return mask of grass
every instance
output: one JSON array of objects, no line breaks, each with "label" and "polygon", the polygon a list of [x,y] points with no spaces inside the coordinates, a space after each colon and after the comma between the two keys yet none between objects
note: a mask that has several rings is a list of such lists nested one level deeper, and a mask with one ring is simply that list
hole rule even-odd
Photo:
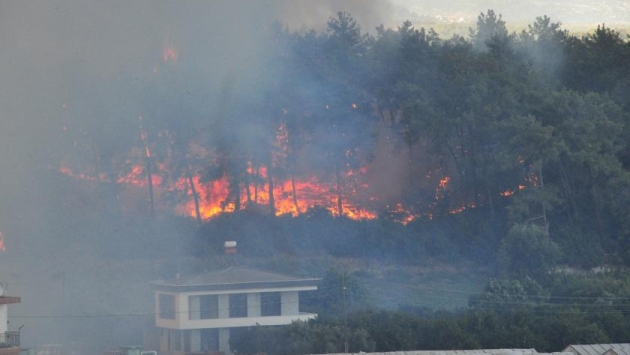
[{"label": "grass", "polygon": [[468,296],[481,291],[486,282],[487,277],[481,273],[473,272],[465,268],[421,268],[401,267],[397,270],[390,270],[379,276],[363,274],[359,276],[361,284],[365,287],[370,302],[380,308],[391,309],[396,309],[406,306],[417,308],[427,308],[433,310],[451,310],[466,307],[468,303]]}]

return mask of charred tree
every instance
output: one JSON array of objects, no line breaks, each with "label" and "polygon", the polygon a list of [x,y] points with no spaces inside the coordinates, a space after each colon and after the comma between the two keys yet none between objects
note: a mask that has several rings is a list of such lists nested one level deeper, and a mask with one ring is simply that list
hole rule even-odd
[{"label": "charred tree", "polygon": [[267,173],[268,180],[269,194],[269,201],[270,215],[275,216],[276,209],[275,208],[274,185],[272,171],[272,167],[271,158],[268,166]]},{"label": "charred tree", "polygon": [[341,179],[338,165],[336,163],[335,166],[335,170],[336,186],[337,200],[337,204],[338,214],[341,218],[342,215],[343,217],[342,193],[341,195]]},{"label": "charred tree", "polygon": [[188,164],[186,162],[185,164],[185,172],[189,185],[195,208],[195,214],[197,223],[200,225],[202,224],[202,219],[200,210],[200,206],[198,193],[195,186],[192,173]]},{"label": "charred tree", "polygon": [[296,189],[295,176],[295,175],[292,171],[290,174],[291,178],[292,190],[292,196],[294,205],[298,214],[300,213],[297,197]]},{"label": "charred tree", "polygon": [[147,180],[149,192],[149,209],[150,217],[153,218],[155,217],[154,194],[153,183],[152,173],[151,160],[151,156],[148,146],[146,149],[146,160]]}]

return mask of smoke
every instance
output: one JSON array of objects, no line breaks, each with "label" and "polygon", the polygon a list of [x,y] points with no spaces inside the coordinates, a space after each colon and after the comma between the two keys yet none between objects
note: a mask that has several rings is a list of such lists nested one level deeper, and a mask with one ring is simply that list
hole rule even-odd
[{"label": "smoke", "polygon": [[[116,175],[110,163],[123,153],[142,146],[140,135],[142,128],[154,138],[167,128],[181,135],[207,133],[210,140],[218,119],[234,129],[248,104],[264,101],[264,89],[274,83],[269,60],[278,49],[268,44],[274,20],[296,30],[303,28],[325,29],[326,21],[338,11],[349,11],[367,31],[391,20],[389,2],[341,1],[242,1],[178,2],[156,1],[112,2],[76,0],[54,0],[43,2],[0,2],[0,115],[0,156],[3,166],[0,182],[0,225],[9,252],[0,255],[0,279],[10,283],[9,293],[24,297],[22,305],[11,306],[11,331],[24,323],[23,342],[24,347],[70,341],[91,332],[100,342],[91,346],[114,347],[140,341],[130,336],[140,334],[143,320],[130,321],[119,317],[101,318],[90,315],[112,315],[151,310],[151,295],[143,293],[149,281],[159,276],[161,271],[148,256],[161,257],[150,248],[186,253],[192,232],[175,218],[150,229],[142,216],[124,213],[143,206],[131,205],[135,199],[114,183]],[[73,183],[58,173],[59,164],[82,168],[82,173],[97,175],[112,183]],[[255,136],[261,126],[242,127],[243,134]],[[129,291],[121,285],[138,285]],[[169,235],[161,241],[155,235]],[[76,318],[62,318],[69,315],[80,315]],[[105,336],[115,329],[113,337]]]},{"label": "smoke", "polygon": [[318,1],[300,0],[295,1],[291,0],[280,0],[278,8],[278,19],[292,30],[308,29],[325,30],[326,20],[330,17],[341,11],[345,11],[351,14],[362,27],[362,32],[373,33],[375,28],[380,25],[390,26],[398,24],[394,15],[395,5],[389,1],[374,1],[352,0],[341,1],[329,0]]}]

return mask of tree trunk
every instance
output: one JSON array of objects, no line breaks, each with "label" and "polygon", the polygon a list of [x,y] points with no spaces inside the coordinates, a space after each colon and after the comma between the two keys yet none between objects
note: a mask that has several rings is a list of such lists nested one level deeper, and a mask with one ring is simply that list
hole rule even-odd
[{"label": "tree trunk", "polygon": [[155,217],[154,196],[152,177],[151,161],[151,157],[150,152],[148,148],[146,148],[146,161],[147,173],[147,177],[149,192],[149,207],[150,217],[153,218]]},{"label": "tree trunk", "polygon": [[248,206],[251,205],[252,199],[250,188],[251,183],[250,178],[250,174],[248,170],[245,173],[245,180],[246,192],[247,204]]},{"label": "tree trunk", "polygon": [[447,147],[450,153],[458,173],[459,188],[462,190],[464,185],[464,173],[460,166],[460,164],[456,154],[452,147],[451,148],[450,144],[446,143],[446,147]]},{"label": "tree trunk", "polygon": [[341,181],[339,169],[335,163],[335,169],[337,200],[337,204],[338,214],[340,217],[343,216],[342,196],[341,193]]},{"label": "tree trunk", "polygon": [[[542,214],[545,232],[548,237],[549,235],[549,224],[547,219],[546,210],[546,204],[544,200],[542,202]],[[542,167],[543,162],[540,162],[539,172],[540,184],[540,188],[544,190],[544,185]]]},{"label": "tree trunk", "polygon": [[298,204],[297,196],[296,191],[295,176],[292,171],[291,174],[292,193],[293,200],[297,213],[299,214],[300,212]]},{"label": "tree trunk", "polygon": [[276,209],[275,208],[274,187],[273,179],[272,174],[271,163],[270,163],[267,170],[268,179],[269,195],[269,199],[270,215],[275,216]]},{"label": "tree trunk", "polygon": [[408,197],[414,198],[415,197],[413,173],[413,145],[411,142],[408,146],[409,153],[408,160],[408,166],[409,170],[408,183],[409,192]]},{"label": "tree trunk", "polygon": [[200,211],[200,207],[198,194],[195,186],[192,173],[191,173],[189,165],[185,162],[185,170],[186,176],[188,180],[195,207],[195,214],[198,225],[202,225],[202,219]]},{"label": "tree trunk", "polygon": [[236,172],[237,176],[233,176],[233,188],[235,200],[235,212],[240,210],[241,201],[240,180],[238,176],[238,172]]},{"label": "tree trunk", "polygon": [[574,221],[577,217],[577,205],[576,205],[571,185],[563,162],[561,158],[559,163],[561,175],[561,179],[565,193],[570,204],[570,208],[566,210],[568,210],[569,217],[570,219],[571,225],[574,225]]},{"label": "tree trunk", "polygon": [[258,201],[258,184],[260,173],[260,167],[257,167],[255,176],[256,178],[256,182],[254,185],[254,201],[257,205]]},{"label": "tree trunk", "polygon": [[492,195],[490,187],[486,180],[486,194],[487,194],[490,207],[491,211],[491,220],[494,220],[495,213],[494,212],[494,208]]}]

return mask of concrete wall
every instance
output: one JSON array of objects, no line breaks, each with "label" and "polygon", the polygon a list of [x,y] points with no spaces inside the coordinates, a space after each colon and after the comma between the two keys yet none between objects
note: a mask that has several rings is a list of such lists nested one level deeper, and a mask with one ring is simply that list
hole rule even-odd
[{"label": "concrete wall", "polygon": [[[200,292],[171,293],[160,291],[156,293],[156,325],[163,328],[178,329],[224,328],[260,325],[278,325],[289,324],[294,321],[316,318],[316,314],[299,314],[299,291],[309,291],[316,290],[317,286],[305,286],[304,287],[278,288]],[[189,305],[189,296],[200,296],[203,295],[218,295],[218,319],[190,319],[189,309],[198,310],[198,305]],[[261,305],[260,296],[261,292],[281,292],[281,316],[261,317]],[[248,314],[247,318],[229,318],[229,294],[247,294]],[[160,293],[175,295],[175,301],[176,315],[175,319],[163,319],[159,317],[159,308],[158,299]]]},{"label": "concrete wall", "polygon": [[0,333],[4,333],[8,331],[8,306],[7,304],[3,304],[1,305],[0,306]]},{"label": "concrete wall", "polygon": [[281,316],[292,316],[299,315],[299,293],[296,291],[290,291],[286,292],[281,292]]},{"label": "concrete wall", "polygon": [[260,293],[248,293],[247,296],[247,317],[260,317],[261,315],[261,300]]}]

